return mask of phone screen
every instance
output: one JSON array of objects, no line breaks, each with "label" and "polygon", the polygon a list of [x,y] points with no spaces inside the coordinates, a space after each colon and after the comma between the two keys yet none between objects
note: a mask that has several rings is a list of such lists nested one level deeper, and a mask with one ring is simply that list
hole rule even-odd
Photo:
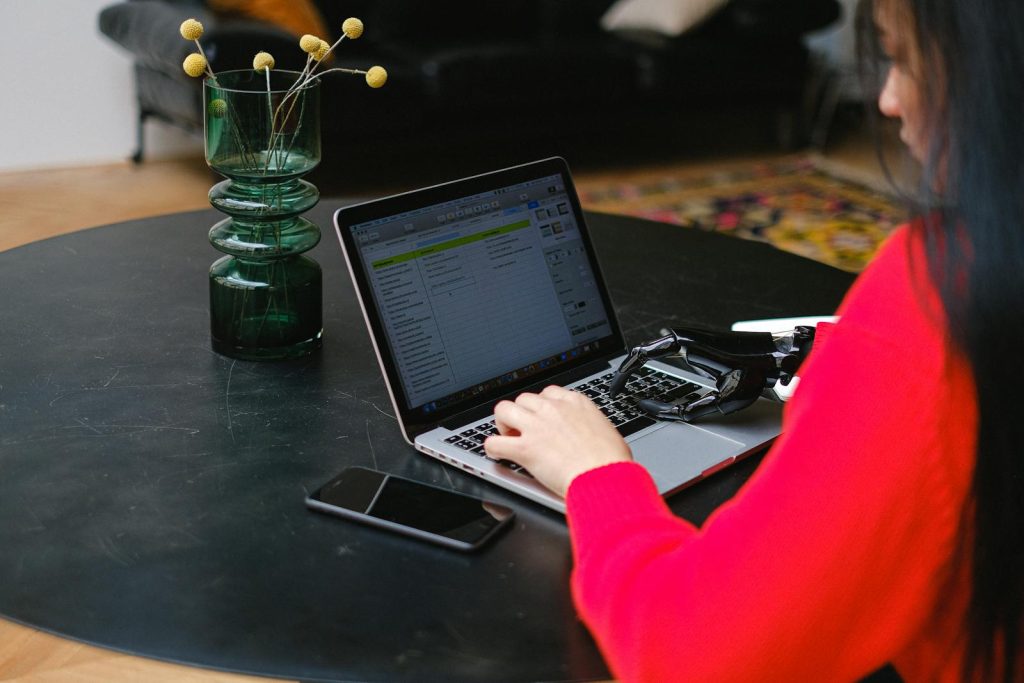
[{"label": "phone screen", "polygon": [[383,523],[377,525],[418,537],[465,549],[478,546],[505,524],[514,514],[511,509],[473,497],[365,468],[348,468],[310,497],[322,504],[311,507],[372,523],[376,520]]}]

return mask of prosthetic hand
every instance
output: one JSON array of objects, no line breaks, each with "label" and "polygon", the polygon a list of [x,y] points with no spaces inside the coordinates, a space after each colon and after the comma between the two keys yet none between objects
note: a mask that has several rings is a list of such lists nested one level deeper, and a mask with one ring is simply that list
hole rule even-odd
[{"label": "prosthetic hand", "polygon": [[656,419],[690,422],[715,414],[726,415],[743,409],[754,403],[764,390],[775,386],[777,382],[785,385],[789,383],[810,351],[814,341],[815,327],[799,326],[783,333],[753,332],[718,332],[695,328],[673,329],[668,335],[633,348],[618,369],[609,387],[609,396],[613,397],[625,386],[631,375],[651,359],[677,357],[698,374],[715,382],[717,389],[690,402],[677,405],[646,399],[638,401],[639,407]]}]

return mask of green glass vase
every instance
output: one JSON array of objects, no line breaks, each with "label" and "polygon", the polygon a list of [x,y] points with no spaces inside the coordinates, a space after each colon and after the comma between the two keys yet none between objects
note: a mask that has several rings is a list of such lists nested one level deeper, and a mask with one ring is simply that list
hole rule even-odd
[{"label": "green glass vase", "polygon": [[227,356],[249,360],[271,360],[303,356],[320,347],[322,334],[322,274],[319,264],[303,255],[320,241],[320,228],[301,215],[317,204],[320,194],[315,186],[301,178],[320,161],[319,80],[297,84],[298,72],[245,70],[220,73],[204,82],[206,160],[212,169],[227,179],[212,186],[208,197],[215,208],[229,216],[215,224],[209,232],[210,243],[225,255],[212,264],[209,273],[212,349]]}]

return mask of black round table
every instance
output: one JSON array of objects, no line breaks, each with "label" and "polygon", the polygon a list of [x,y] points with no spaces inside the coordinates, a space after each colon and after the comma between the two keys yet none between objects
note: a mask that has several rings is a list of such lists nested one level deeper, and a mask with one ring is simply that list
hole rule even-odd
[{"label": "black round table", "polygon": [[[312,254],[324,269],[325,332],[323,350],[303,360],[262,364],[232,360],[210,351],[206,269],[217,256],[205,236],[220,215],[210,210],[110,225],[0,252],[0,283],[4,314],[0,345],[0,616],[63,636],[151,658],[301,680],[389,681],[582,680],[609,676],[595,645],[575,615],[568,588],[572,554],[563,517],[420,455],[402,441],[331,225],[339,201],[324,201],[309,214],[325,234]],[[633,343],[654,336],[666,325],[692,323],[723,327],[738,319],[831,313],[853,276],[762,244],[625,217],[589,214],[589,222],[627,338]],[[478,555],[456,553],[307,511],[303,497],[348,465],[363,465],[495,499],[518,510],[516,527]],[[755,456],[671,498],[673,510],[697,524],[732,495],[758,464]]]}]

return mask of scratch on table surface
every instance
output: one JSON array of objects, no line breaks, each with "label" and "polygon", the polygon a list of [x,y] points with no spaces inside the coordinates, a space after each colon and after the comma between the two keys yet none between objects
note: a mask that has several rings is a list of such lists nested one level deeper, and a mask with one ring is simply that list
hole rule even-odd
[{"label": "scratch on table surface", "polygon": [[372,462],[375,469],[379,469],[378,463],[376,457],[371,436],[370,435],[370,422],[368,418],[365,423],[366,429],[366,434],[369,447]]},{"label": "scratch on table surface", "polygon": [[119,386],[109,386],[83,387],[66,391],[61,393],[51,400],[48,405],[51,407],[59,401],[70,395],[82,392],[95,391],[99,391],[141,389],[174,388],[182,386],[182,383],[168,383],[166,384],[123,385]]},{"label": "scratch on table surface", "polygon": [[194,427],[182,427],[167,425],[149,425],[115,424],[99,423],[95,426],[86,423],[87,419],[75,418],[75,421],[79,423],[80,427],[71,425],[61,427],[58,429],[77,429],[84,428],[100,436],[106,436],[146,432],[179,431],[194,435],[199,433],[201,429]]},{"label": "scratch on table surface", "polygon": [[200,429],[196,427],[183,427],[167,425],[116,425],[100,424],[99,427],[110,427],[121,430],[132,430],[136,432],[180,431],[193,435],[200,433]]},{"label": "scratch on table surface", "polygon": [[452,479],[449,471],[448,466],[442,463],[437,463],[441,466],[441,470],[450,485],[454,490],[455,486],[454,482]]},{"label": "scratch on table surface", "polygon": [[35,521],[38,527],[28,528],[23,529],[23,531],[31,531],[36,532],[45,530],[46,526],[33,508],[31,504],[24,504],[23,502],[24,507],[29,513]]},{"label": "scratch on table surface", "polygon": [[116,368],[114,374],[106,380],[106,382],[101,386],[106,389],[111,383],[118,375],[120,371],[120,368]]},{"label": "scratch on table surface", "polygon": [[469,645],[471,642],[451,621],[444,621],[443,625],[445,629],[455,640],[458,645],[460,650]]},{"label": "scratch on table surface", "polygon": [[204,541],[201,537],[194,533],[184,528],[175,528],[173,530],[200,544],[204,543]]},{"label": "scratch on table surface", "polygon": [[81,418],[75,418],[75,421],[79,423],[83,427],[97,434],[102,435],[103,433],[91,425],[87,424],[87,422]]},{"label": "scratch on table surface", "polygon": [[100,549],[109,557],[119,564],[126,567],[130,566],[134,563],[133,560],[117,547],[112,539],[108,537],[99,537]]},{"label": "scratch on table surface", "polygon": [[230,366],[226,384],[225,399],[225,404],[227,416],[227,428],[232,439],[232,442],[235,443],[235,437],[233,429],[230,406],[230,390],[233,371],[237,361],[233,360]]},{"label": "scratch on table surface", "polygon": [[190,452],[186,452],[176,453],[160,456],[160,459],[196,458],[213,455],[214,451],[203,451],[194,453]]},{"label": "scratch on table surface", "polygon": [[371,401],[363,399],[359,399],[364,403],[370,405],[379,412],[384,415],[392,419],[396,419],[394,415],[382,409],[375,403]]}]

